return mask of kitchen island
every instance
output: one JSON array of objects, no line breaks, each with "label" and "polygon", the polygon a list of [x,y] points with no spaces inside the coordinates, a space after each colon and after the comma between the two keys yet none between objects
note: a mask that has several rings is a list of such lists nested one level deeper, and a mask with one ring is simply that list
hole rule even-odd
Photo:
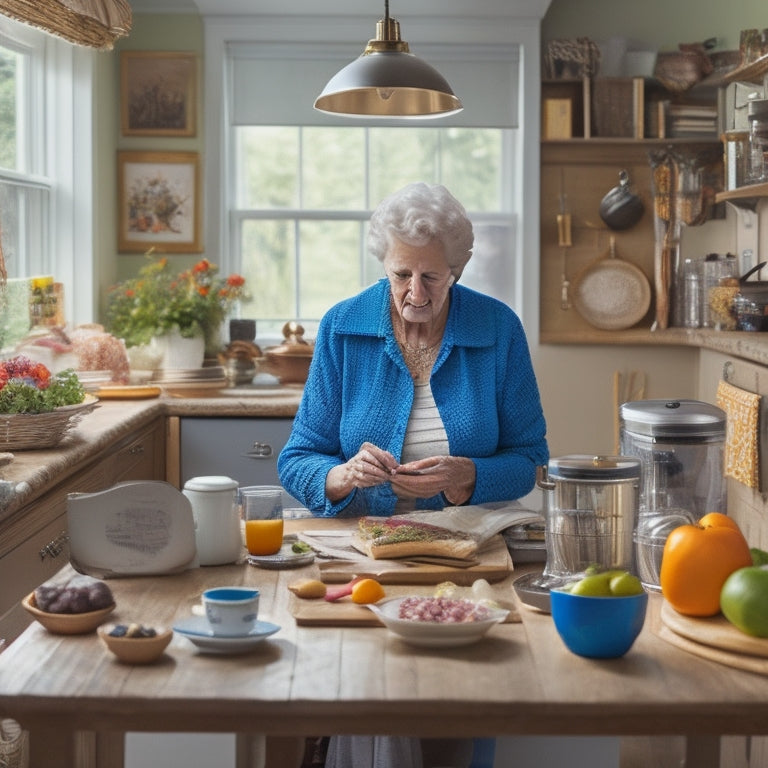
[{"label": "kitchen island", "polygon": [[[674,734],[687,736],[688,765],[704,768],[719,765],[719,739],[722,734],[768,734],[768,678],[697,658],[660,639],[653,630],[661,598],[653,594],[645,627],[631,651],[621,659],[598,661],[572,655],[558,638],[550,616],[521,606],[522,621],[497,625],[478,644],[453,648],[413,648],[380,626],[322,626],[297,624],[287,584],[299,577],[317,575],[316,564],[284,571],[264,570],[243,564],[195,569],[173,576],[111,580],[118,607],[111,620],[170,626],[191,614],[204,588],[217,584],[251,584],[261,591],[260,619],[277,623],[282,629],[243,655],[220,656],[200,653],[189,640],[177,633],[160,662],[150,666],[126,666],[111,659],[94,634],[76,637],[55,636],[35,623],[0,656],[0,715],[12,716],[31,732],[32,765],[67,767],[95,764],[102,768],[120,768],[125,731],[240,733],[238,768],[259,765],[263,753],[255,747],[262,735],[285,737],[338,733],[473,737],[519,734],[616,735]],[[493,586],[505,596],[513,595],[511,576]],[[343,522],[311,520],[311,526]]]}]

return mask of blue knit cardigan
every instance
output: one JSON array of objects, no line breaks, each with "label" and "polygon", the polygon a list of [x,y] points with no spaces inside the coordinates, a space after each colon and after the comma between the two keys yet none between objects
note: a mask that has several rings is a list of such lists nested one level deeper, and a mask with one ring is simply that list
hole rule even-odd
[{"label": "blue knit cardigan", "polygon": [[[414,394],[414,384],[395,339],[391,321],[389,282],[383,279],[356,296],[335,305],[321,321],[306,385],[289,440],[277,458],[281,485],[317,516],[392,515],[397,499],[389,483],[356,491],[332,504],[323,492],[328,471],[355,455],[365,440],[400,457]],[[476,485],[469,504],[521,498],[534,487],[536,466],[547,464],[546,426],[526,338],[518,316],[502,302],[457,284],[450,289],[450,305],[444,336],[431,377],[432,392],[446,431],[451,455],[472,458],[476,467]],[[445,505],[441,495],[415,501],[418,509],[439,509]]]}]

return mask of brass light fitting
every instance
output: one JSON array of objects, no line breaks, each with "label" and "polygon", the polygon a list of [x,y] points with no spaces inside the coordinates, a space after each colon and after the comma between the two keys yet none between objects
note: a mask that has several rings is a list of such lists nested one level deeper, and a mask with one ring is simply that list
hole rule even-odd
[{"label": "brass light fitting", "polygon": [[353,117],[434,118],[460,112],[463,107],[447,82],[437,70],[410,52],[408,43],[401,40],[399,22],[389,16],[389,0],[385,0],[385,18],[377,21],[375,38],[369,41],[363,53],[332,77],[314,103],[315,109],[332,114],[341,114]]}]

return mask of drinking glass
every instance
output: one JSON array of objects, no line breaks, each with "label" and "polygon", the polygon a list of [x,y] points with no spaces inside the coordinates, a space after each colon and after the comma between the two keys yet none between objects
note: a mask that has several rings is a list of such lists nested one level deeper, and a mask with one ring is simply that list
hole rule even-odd
[{"label": "drinking glass", "polygon": [[251,487],[241,490],[246,545],[249,554],[259,556],[276,554],[281,549],[283,537],[283,520],[282,489],[278,487]]}]

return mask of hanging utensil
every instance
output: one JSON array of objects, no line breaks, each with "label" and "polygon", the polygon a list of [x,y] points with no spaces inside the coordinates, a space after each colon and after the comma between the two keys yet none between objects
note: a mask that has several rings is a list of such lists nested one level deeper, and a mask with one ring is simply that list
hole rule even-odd
[{"label": "hanging utensil", "polygon": [[651,289],[648,279],[639,267],[616,256],[615,236],[611,236],[608,254],[600,256],[579,273],[574,281],[572,298],[577,311],[594,327],[606,330],[619,330],[628,328],[639,322],[645,315],[649,308],[651,299]]},{"label": "hanging utensil", "polygon": [[571,303],[569,295],[570,282],[567,278],[567,248],[572,246],[571,215],[568,209],[567,196],[564,191],[564,187],[563,170],[561,169],[560,213],[557,215],[558,237],[558,244],[562,250],[561,287],[561,309],[567,312],[571,307]]},{"label": "hanging utensil", "polygon": [[628,171],[622,170],[619,175],[620,180],[619,184],[611,189],[603,198],[600,204],[599,213],[601,218],[609,228],[616,230],[628,229],[639,221],[644,211],[644,206],[640,198],[631,191]]}]

